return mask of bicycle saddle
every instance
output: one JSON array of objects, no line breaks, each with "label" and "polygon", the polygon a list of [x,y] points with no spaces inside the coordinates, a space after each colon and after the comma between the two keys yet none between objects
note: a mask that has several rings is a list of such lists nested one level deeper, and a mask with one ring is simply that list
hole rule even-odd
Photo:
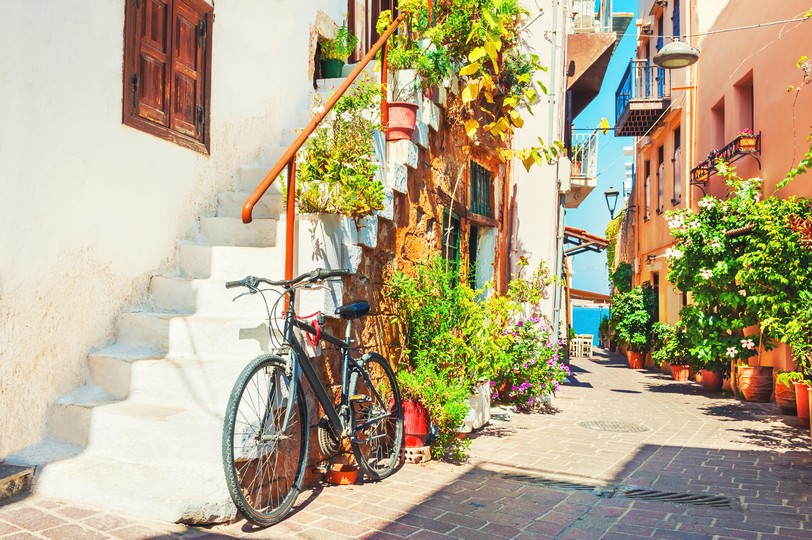
[{"label": "bicycle saddle", "polygon": [[347,320],[349,320],[361,317],[365,315],[369,312],[370,306],[368,302],[364,300],[356,300],[344,305],[337,307],[335,311],[337,315]]}]

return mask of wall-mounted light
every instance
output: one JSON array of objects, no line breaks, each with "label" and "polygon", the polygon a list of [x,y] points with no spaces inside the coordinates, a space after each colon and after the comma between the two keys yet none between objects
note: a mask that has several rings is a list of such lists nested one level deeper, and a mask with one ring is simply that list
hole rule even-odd
[{"label": "wall-mounted light", "polygon": [[655,0],[655,2],[659,7],[664,8],[667,6],[667,0]]},{"label": "wall-mounted light", "polygon": [[650,254],[646,256],[646,263],[650,265],[651,264],[656,260],[657,256],[653,254]]}]

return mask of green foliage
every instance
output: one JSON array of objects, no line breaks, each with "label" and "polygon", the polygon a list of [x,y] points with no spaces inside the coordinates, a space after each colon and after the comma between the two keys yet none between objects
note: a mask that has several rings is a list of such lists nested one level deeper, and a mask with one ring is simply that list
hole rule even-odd
[{"label": "green foliage", "polygon": [[655,303],[654,292],[648,283],[643,286],[634,287],[629,292],[617,294],[612,297],[612,326],[619,343],[626,345],[631,351],[645,353],[651,349],[652,340],[653,311]]},{"label": "green foliage", "polygon": [[608,267],[611,271],[614,267],[616,256],[616,241],[620,228],[620,226],[624,217],[625,210],[621,210],[618,216],[611,220],[607,225],[605,233],[605,236],[608,241],[608,245],[606,250],[607,262]]},{"label": "green foliage", "polygon": [[632,266],[627,261],[619,264],[615,270],[610,273],[610,280],[614,288],[621,293],[625,293],[631,290],[632,286]]},{"label": "green foliage", "polygon": [[338,213],[354,218],[359,218],[383,208],[384,195],[383,186],[376,178],[376,173],[380,165],[375,156],[372,135],[380,126],[374,115],[380,99],[380,86],[363,79],[357,86],[350,90],[338,101],[333,110],[333,117],[327,127],[319,129],[309,140],[297,160],[296,191],[297,210],[302,213]]},{"label": "green foliage", "polygon": [[776,377],[776,382],[791,388],[793,382],[802,382],[806,379],[803,373],[795,371],[783,371],[781,372],[777,372]]},{"label": "green foliage", "polygon": [[610,324],[610,317],[607,315],[603,315],[600,320],[598,328],[599,336],[603,339],[610,339],[611,335]]},{"label": "green foliage", "polygon": [[[416,266],[413,276],[396,270],[387,282],[383,293],[394,301],[396,308],[391,321],[399,326],[403,353],[398,372],[403,396],[421,401],[429,411],[432,421],[439,427],[440,436],[432,451],[437,455],[457,455],[464,450],[466,444],[455,436],[467,411],[467,397],[482,379],[500,383],[506,379],[516,380],[517,388],[526,383],[510,400],[513,404],[530,407],[540,395],[554,393],[566,370],[558,364],[558,346],[551,341],[550,331],[538,317],[523,318],[522,314],[530,302],[539,303],[550,280],[548,269],[543,264],[536,268],[530,278],[515,277],[506,295],[495,294],[488,285],[484,290],[474,290],[452,270],[442,258],[437,257],[429,263]],[[533,324],[533,333],[528,332]]]},{"label": "green foliage", "polygon": [[348,30],[346,26],[342,26],[338,28],[335,38],[327,39],[320,41],[321,53],[323,58],[328,59],[337,59],[346,62],[358,43],[358,39]]},{"label": "green foliage", "polygon": [[685,329],[683,325],[679,324],[675,327],[667,323],[655,322],[652,326],[652,358],[656,365],[660,365],[665,362],[675,364],[690,364],[690,357],[689,346],[687,342]]}]

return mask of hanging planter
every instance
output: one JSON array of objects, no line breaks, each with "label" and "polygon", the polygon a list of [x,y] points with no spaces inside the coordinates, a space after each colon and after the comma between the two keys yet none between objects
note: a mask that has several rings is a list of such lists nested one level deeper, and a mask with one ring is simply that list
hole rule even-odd
[{"label": "hanging planter", "polygon": [[416,128],[416,124],[418,105],[414,103],[404,102],[387,102],[388,118],[386,137],[386,141],[405,140],[410,140]]}]

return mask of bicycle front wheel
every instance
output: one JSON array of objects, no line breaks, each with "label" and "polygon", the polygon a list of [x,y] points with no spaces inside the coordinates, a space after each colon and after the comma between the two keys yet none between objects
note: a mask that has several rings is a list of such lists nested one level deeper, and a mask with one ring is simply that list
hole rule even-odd
[{"label": "bicycle front wheel", "polygon": [[[285,373],[285,361],[276,356],[262,355],[251,361],[240,374],[230,396],[225,415],[222,445],[224,472],[231,497],[238,509],[253,523],[263,526],[271,525],[283,519],[290,510],[300,492],[305,473],[308,445],[307,429],[308,419],[302,386],[298,385],[296,400],[289,395],[290,379]],[[286,430],[284,424],[288,409],[292,409]]]},{"label": "bicycle front wheel", "polygon": [[399,462],[403,436],[403,410],[398,385],[393,371],[386,359],[375,353],[369,353],[365,358],[364,367],[351,373],[349,386],[352,428],[351,443],[357,462],[370,478],[374,480],[382,479],[392,474]]}]

